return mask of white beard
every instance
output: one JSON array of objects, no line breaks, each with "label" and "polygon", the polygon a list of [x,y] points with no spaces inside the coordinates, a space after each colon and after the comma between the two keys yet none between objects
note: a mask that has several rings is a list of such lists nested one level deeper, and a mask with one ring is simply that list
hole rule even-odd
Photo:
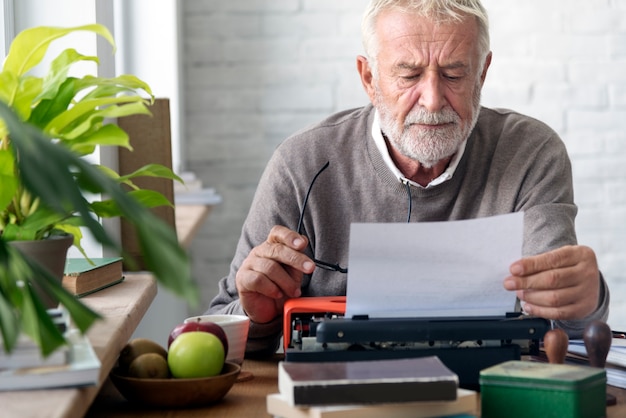
[{"label": "white beard", "polygon": [[[426,168],[430,168],[438,162],[455,154],[461,143],[468,138],[477,121],[480,108],[480,85],[476,85],[473,100],[472,117],[470,122],[463,124],[460,117],[455,111],[448,107],[436,113],[429,112],[422,107],[415,107],[407,115],[403,124],[397,123],[391,111],[382,99],[382,94],[376,85],[376,95],[377,109],[380,115],[381,130],[391,143],[401,154],[418,162]],[[448,124],[435,129],[423,129],[415,124],[433,125],[438,124]]]}]

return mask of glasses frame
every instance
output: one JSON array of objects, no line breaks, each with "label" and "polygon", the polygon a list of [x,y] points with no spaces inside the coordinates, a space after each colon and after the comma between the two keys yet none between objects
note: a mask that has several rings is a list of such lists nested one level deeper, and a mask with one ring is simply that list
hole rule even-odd
[{"label": "glasses frame", "polygon": [[[303,224],[303,219],[310,194],[315,183],[320,174],[329,167],[329,161],[327,161],[315,175],[310,183],[301,208],[297,229],[297,232],[301,235],[306,235],[302,233]],[[313,258],[314,263],[319,267],[325,270],[339,272],[339,273],[348,274],[348,267],[342,267],[337,263],[331,263],[320,260]]]}]

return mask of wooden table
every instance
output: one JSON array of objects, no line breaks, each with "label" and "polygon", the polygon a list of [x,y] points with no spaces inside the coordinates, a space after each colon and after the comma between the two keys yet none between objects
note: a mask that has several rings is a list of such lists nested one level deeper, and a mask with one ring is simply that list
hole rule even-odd
[{"label": "wooden table", "polygon": [[[245,359],[242,370],[251,372],[253,376],[252,380],[236,383],[222,401],[213,405],[199,408],[187,409],[152,409],[125,401],[110,382],[106,384],[87,414],[87,418],[134,418],[138,417],[155,418],[203,418],[207,417],[236,418],[244,417],[249,418],[262,417],[266,418],[270,416],[266,411],[266,394],[277,393],[277,363],[282,358],[278,355],[270,360],[262,361]],[[606,390],[618,398],[618,404],[607,408],[607,418],[619,418],[626,417],[626,391],[608,385]]]},{"label": "wooden table", "polygon": [[157,291],[155,279],[150,274],[128,274],[123,282],[109,288],[83,298],[84,303],[101,314],[105,318],[95,323],[87,334],[102,364],[98,386],[79,388],[27,391],[0,392],[0,416],[4,418],[44,418],[48,417],[61,418],[76,418],[84,415],[95,398],[115,363],[121,349],[125,345],[153,300]]}]

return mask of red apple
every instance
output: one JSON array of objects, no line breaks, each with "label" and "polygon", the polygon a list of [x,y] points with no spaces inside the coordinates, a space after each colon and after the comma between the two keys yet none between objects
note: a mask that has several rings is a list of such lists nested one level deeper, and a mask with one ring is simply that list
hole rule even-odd
[{"label": "red apple", "polygon": [[168,350],[172,343],[180,334],[188,332],[199,331],[207,332],[213,334],[221,341],[224,348],[225,355],[228,355],[228,339],[222,327],[216,323],[210,322],[205,322],[193,321],[191,322],[183,323],[176,325],[170,333],[168,339]]}]

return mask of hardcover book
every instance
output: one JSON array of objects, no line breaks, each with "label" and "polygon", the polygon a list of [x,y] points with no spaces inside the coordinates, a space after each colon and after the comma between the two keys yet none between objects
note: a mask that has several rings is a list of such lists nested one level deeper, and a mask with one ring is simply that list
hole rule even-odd
[{"label": "hardcover book", "polygon": [[0,370],[5,369],[15,369],[28,367],[55,366],[67,364],[69,348],[65,347],[61,347],[46,357],[43,356],[39,347],[34,345],[17,345],[10,354],[0,350]]},{"label": "hardcover book", "polygon": [[322,362],[279,362],[278,385],[281,395],[292,405],[324,405],[390,403],[424,401],[451,401],[457,398],[458,376],[444,365],[436,356],[414,358],[358,361]]},{"label": "hardcover book", "polygon": [[41,389],[50,388],[69,387],[90,386],[98,383],[101,364],[89,340],[77,330],[70,330],[66,336],[70,343],[67,364],[60,365],[0,370],[0,391]]},{"label": "hardcover book", "polygon": [[459,388],[457,392],[457,399],[450,401],[429,401],[394,403],[320,406],[292,406],[282,394],[276,393],[267,396],[267,412],[275,417],[286,418],[407,418],[417,418],[459,416],[476,416],[478,409],[478,392]]},{"label": "hardcover book", "polygon": [[66,264],[62,283],[64,288],[78,296],[82,297],[120,282],[124,279],[123,272],[123,262],[121,257],[106,257],[104,258],[91,258],[92,264],[87,258],[68,258]]}]

